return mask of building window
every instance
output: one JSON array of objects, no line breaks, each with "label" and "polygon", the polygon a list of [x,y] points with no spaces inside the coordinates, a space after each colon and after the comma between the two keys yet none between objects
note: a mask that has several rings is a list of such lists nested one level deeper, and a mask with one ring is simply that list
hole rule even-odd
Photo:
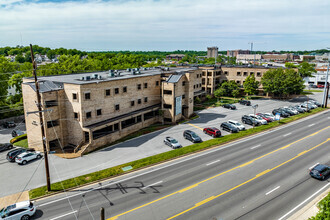
[{"label": "building window", "polygon": [[182,95],[182,99],[185,99],[185,95]]},{"label": "building window", "polygon": [[51,121],[47,121],[47,128],[49,128],[54,127],[59,125],[59,121],[58,120],[55,120]]},{"label": "building window", "polygon": [[141,84],[138,84],[137,87],[138,90],[141,90]]},{"label": "building window", "polygon": [[159,81],[156,81],[156,86],[159,86]]},{"label": "building window", "polygon": [[86,117],[87,119],[91,118],[92,115],[91,112],[86,112]]},{"label": "building window", "polygon": [[250,76],[255,74],[254,73],[254,72],[250,72]]},{"label": "building window", "polygon": [[173,106],[169,104],[165,104],[162,106],[166,109],[171,109],[172,107]]},{"label": "building window", "polygon": [[148,102],[148,97],[145,97],[144,100],[145,103]]},{"label": "building window", "polygon": [[141,104],[141,99],[138,99],[138,104]]},{"label": "building window", "polygon": [[182,86],[185,86],[186,82],[184,80],[182,83]]},{"label": "building window", "polygon": [[200,83],[199,86],[200,87],[203,85]]},{"label": "building window", "polygon": [[110,89],[106,89],[105,91],[105,95],[108,96],[110,96]]},{"label": "building window", "polygon": [[249,74],[246,72],[244,72],[243,75],[246,76]]},{"label": "building window", "polygon": [[115,108],[116,111],[120,109],[120,107],[118,103],[117,105],[116,103]]},{"label": "building window", "polygon": [[241,76],[241,72],[237,72],[237,76]]},{"label": "building window", "polygon": [[134,106],[135,105],[135,101],[131,101],[131,106]]},{"label": "building window", "polygon": [[240,84],[240,81],[236,81],[237,84]]},{"label": "building window", "polygon": [[164,92],[163,90],[164,94],[172,95],[172,91],[170,90],[164,90]]},{"label": "building window", "polygon": [[88,92],[89,93],[85,93],[85,100],[90,100],[90,93]]},{"label": "building window", "polygon": [[123,87],[123,93],[126,93],[127,91],[127,87],[125,87],[127,86]]},{"label": "building window", "polygon": [[77,93],[73,93],[72,96],[73,100],[77,100]]},{"label": "building window", "polygon": [[148,88],[148,83],[144,83],[144,88]]},{"label": "building window", "polygon": [[193,87],[195,90],[196,86],[196,85],[194,85]]},{"label": "building window", "polygon": [[98,116],[102,115],[102,109],[97,109],[96,114]]},{"label": "building window", "polygon": [[115,94],[119,94],[119,88],[115,88]]},{"label": "building window", "polygon": [[257,72],[257,77],[261,77],[261,73],[259,72]]},{"label": "building window", "polygon": [[79,117],[78,113],[76,112],[74,112],[74,119],[78,119]]},{"label": "building window", "polygon": [[45,107],[47,108],[51,107],[58,106],[58,102],[56,100],[53,100],[49,101],[45,101]]},{"label": "building window", "polygon": [[142,122],[142,116],[140,115],[136,117],[136,123]]},{"label": "building window", "polygon": [[228,71],[226,71],[225,70],[224,75],[228,75]]}]

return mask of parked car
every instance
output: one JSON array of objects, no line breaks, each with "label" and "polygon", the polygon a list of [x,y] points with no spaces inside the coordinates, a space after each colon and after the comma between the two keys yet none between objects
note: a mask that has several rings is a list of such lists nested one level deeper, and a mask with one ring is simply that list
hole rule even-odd
[{"label": "parked car", "polygon": [[3,127],[6,128],[11,128],[16,126],[16,124],[14,122],[10,121],[6,121],[5,123],[4,121]]},{"label": "parked car", "polygon": [[37,159],[40,159],[42,157],[41,152],[37,151],[31,152],[26,151],[28,152],[24,152],[20,154],[15,158],[15,162],[19,164],[25,165],[26,164],[30,161]]},{"label": "parked car", "polygon": [[292,107],[297,110],[299,113],[303,113],[306,112],[306,109],[302,108],[298,105]]},{"label": "parked car", "polygon": [[310,169],[310,175],[315,178],[323,180],[329,175],[330,175],[330,167],[326,165],[321,164],[317,164],[311,168]]},{"label": "parked car", "polygon": [[303,103],[308,104],[314,109],[318,107],[313,101],[307,101],[309,102],[306,101]]},{"label": "parked car", "polygon": [[317,88],[323,88],[326,87],[322,84],[319,84],[318,83]]},{"label": "parked car", "polygon": [[253,118],[258,122],[263,125],[268,124],[267,120],[265,120],[261,117],[257,115],[251,114],[248,115]]},{"label": "parked car", "polygon": [[15,162],[15,158],[20,154],[27,151],[26,149],[22,148],[17,148],[13,150],[12,150],[7,153],[6,159],[10,162]]},{"label": "parked car", "polygon": [[275,115],[274,115],[271,113],[263,113],[264,116],[270,118],[274,121],[275,121]]},{"label": "parked car", "polygon": [[220,126],[221,129],[232,133],[236,133],[239,132],[239,129],[231,124],[227,122],[223,122]]},{"label": "parked car", "polygon": [[236,127],[241,131],[246,129],[244,125],[243,125],[237,121],[231,120],[229,120],[228,123],[229,123]]},{"label": "parked car", "polygon": [[235,110],[236,110],[236,106],[233,104],[224,104],[223,107],[228,109]]},{"label": "parked car", "polygon": [[290,107],[286,106],[285,106],[281,109],[284,109],[291,112],[291,113],[295,115],[299,114],[300,113],[296,110]]},{"label": "parked car", "polygon": [[310,84],[309,87],[312,88],[318,88],[318,86],[314,84]]},{"label": "parked car", "polygon": [[210,135],[215,138],[216,137],[220,137],[221,135],[221,131],[218,129],[213,127],[211,128],[204,128],[203,131],[205,133],[209,135]]},{"label": "parked car", "polygon": [[322,104],[314,100],[310,100],[309,102],[317,106],[317,107],[321,107],[322,105]]},{"label": "parked car", "polygon": [[256,127],[257,126],[261,125],[261,123],[257,121],[253,118],[247,115],[243,115],[241,119],[244,124],[248,124],[253,126],[253,123]]},{"label": "parked car", "polygon": [[35,213],[36,212],[36,208],[33,203],[28,200],[26,201],[24,201],[13,204],[6,207],[0,210],[0,219],[7,220],[27,220],[31,218]]},{"label": "parked car", "polygon": [[256,115],[267,121],[267,123],[274,121],[273,120],[273,118],[269,117],[262,113],[257,113]]},{"label": "parked car", "polygon": [[3,151],[5,151],[13,148],[13,145],[9,143],[3,143],[5,144],[0,144],[0,152]]},{"label": "parked car", "polygon": [[194,132],[190,130],[185,130],[183,133],[183,137],[188,140],[194,142],[192,143],[202,142],[202,139]]},{"label": "parked car", "polygon": [[14,137],[19,136],[24,134],[24,132],[17,129],[14,129],[12,132],[12,137]]},{"label": "parked car", "polygon": [[252,103],[248,100],[239,100],[239,103],[243,105],[250,106],[251,104]]},{"label": "parked car", "polygon": [[292,116],[296,114],[292,111],[286,108],[280,108],[280,110],[284,111],[286,113],[290,116]]},{"label": "parked car", "polygon": [[177,140],[171,137],[167,137],[164,139],[164,143],[174,149],[181,148],[182,146]]},{"label": "parked car", "polygon": [[281,109],[274,109],[272,112],[273,115],[276,115],[278,112],[280,115],[280,117],[286,118],[290,116],[290,115]]}]

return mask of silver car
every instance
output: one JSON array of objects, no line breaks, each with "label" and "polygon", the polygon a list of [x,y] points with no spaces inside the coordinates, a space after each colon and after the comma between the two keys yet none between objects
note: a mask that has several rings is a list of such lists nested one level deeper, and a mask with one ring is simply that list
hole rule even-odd
[{"label": "silver car", "polygon": [[28,162],[35,159],[40,159],[42,157],[41,152],[37,151],[33,151],[35,152],[25,152],[20,154],[15,158],[15,162],[19,164],[25,165]]},{"label": "silver car", "polygon": [[177,140],[171,137],[167,137],[164,139],[164,143],[174,149],[181,148],[182,146]]}]

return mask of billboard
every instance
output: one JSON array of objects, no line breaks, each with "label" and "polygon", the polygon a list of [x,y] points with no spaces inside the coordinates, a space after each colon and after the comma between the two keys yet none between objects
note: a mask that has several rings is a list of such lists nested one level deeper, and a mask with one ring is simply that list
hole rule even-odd
[{"label": "billboard", "polygon": [[175,98],[175,115],[178,115],[182,113],[182,96],[179,96]]}]

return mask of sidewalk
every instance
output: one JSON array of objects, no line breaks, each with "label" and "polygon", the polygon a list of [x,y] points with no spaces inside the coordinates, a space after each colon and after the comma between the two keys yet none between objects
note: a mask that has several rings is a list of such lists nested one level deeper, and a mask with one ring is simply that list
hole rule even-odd
[{"label": "sidewalk", "polygon": [[11,195],[1,198],[0,199],[0,209],[4,207],[6,207],[15,203],[23,201],[29,200],[29,193],[28,191],[24,191],[24,192]]}]

